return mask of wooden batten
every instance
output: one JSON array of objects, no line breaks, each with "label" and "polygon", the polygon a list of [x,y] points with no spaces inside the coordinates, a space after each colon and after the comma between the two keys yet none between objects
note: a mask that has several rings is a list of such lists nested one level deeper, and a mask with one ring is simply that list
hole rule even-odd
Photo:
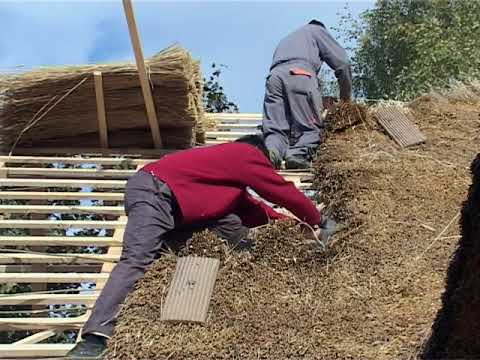
[{"label": "wooden batten", "polygon": [[99,71],[94,71],[93,75],[94,79],[94,83],[96,96],[97,114],[97,117],[99,129],[99,140],[101,148],[108,148],[108,135],[106,115],[103,85],[102,73]]}]

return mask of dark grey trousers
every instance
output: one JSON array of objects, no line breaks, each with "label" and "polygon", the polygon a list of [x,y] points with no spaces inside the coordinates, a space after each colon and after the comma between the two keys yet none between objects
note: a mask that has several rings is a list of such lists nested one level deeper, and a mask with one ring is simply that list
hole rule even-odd
[{"label": "dark grey trousers", "polygon": [[292,157],[298,157],[310,160],[319,144],[323,141],[324,131],[320,116],[322,109],[322,96],[317,77],[313,70],[311,77],[303,75],[294,75],[290,73],[290,69],[297,67],[310,71],[304,64],[292,62],[275,67],[267,77],[262,128],[268,150],[274,152],[281,159]]},{"label": "dark grey trousers", "polygon": [[167,185],[148,173],[140,171],[128,181],[125,193],[125,207],[128,218],[123,241],[123,249],[120,260],[112,272],[94,307],[91,315],[83,329],[82,334],[95,334],[110,337],[113,333],[120,306],[124,301],[126,297],[133,289],[135,284],[143,275],[147,267],[167,249],[180,247],[192,236],[193,232],[207,228],[212,230],[230,243],[235,243],[243,239],[248,234],[248,228],[243,226],[239,217],[232,214],[220,219],[193,227],[181,227],[177,225],[179,211],[174,196]]}]

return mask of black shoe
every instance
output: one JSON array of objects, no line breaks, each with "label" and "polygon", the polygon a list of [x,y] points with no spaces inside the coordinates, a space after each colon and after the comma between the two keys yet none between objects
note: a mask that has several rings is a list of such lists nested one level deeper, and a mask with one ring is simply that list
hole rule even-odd
[{"label": "black shoe", "polygon": [[103,359],[107,351],[106,338],[101,336],[91,335],[86,335],[82,341],[76,344],[76,346],[67,354],[66,359],[83,359],[87,360],[94,359]]},{"label": "black shoe", "polygon": [[285,165],[286,169],[308,169],[311,167],[311,163],[305,159],[296,157],[287,157],[285,160]]},{"label": "black shoe", "polygon": [[269,153],[270,160],[275,169],[279,170],[281,169],[282,161],[280,157],[276,152],[276,151],[271,150]]}]

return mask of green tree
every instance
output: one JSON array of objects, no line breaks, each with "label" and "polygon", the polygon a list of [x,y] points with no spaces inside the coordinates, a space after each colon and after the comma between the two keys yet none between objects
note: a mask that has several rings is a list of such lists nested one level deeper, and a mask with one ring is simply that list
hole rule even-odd
[{"label": "green tree", "polygon": [[222,70],[226,68],[226,66],[221,64],[219,65],[213,63],[211,67],[212,67],[212,72],[208,79],[204,79],[203,96],[204,105],[207,112],[215,113],[226,112],[231,113],[238,112],[238,106],[234,103],[228,100],[228,98],[224,91],[223,87],[220,83],[220,77]]},{"label": "green tree", "polygon": [[379,0],[372,9],[361,14],[359,19],[354,19],[349,13],[344,14],[338,29],[345,42],[356,43],[353,53],[355,80],[355,93],[369,98],[383,98],[410,99],[432,87],[445,86],[452,80],[462,80],[480,76],[480,0]]}]

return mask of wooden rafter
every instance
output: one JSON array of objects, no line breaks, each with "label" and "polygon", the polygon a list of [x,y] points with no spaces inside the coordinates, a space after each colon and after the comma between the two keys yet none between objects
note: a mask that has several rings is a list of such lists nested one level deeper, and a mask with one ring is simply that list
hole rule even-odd
[{"label": "wooden rafter", "polygon": [[123,0],[123,4],[128,26],[132,44],[134,50],[137,67],[139,75],[140,83],[145,103],[148,120],[152,134],[154,145],[157,149],[162,147],[162,142],[154,103],[147,72],[145,67],[144,58],[139,35],[134,14],[132,2],[131,0]]}]

